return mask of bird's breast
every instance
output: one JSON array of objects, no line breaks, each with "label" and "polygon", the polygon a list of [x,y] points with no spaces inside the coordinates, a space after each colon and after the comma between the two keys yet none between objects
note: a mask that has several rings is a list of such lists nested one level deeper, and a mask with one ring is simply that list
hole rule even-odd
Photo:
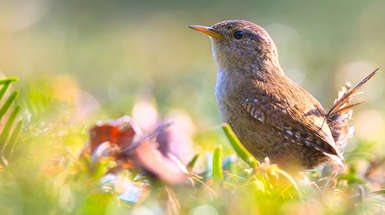
[{"label": "bird's breast", "polygon": [[236,135],[247,149],[258,159],[262,159],[265,157],[270,155],[271,147],[270,142],[277,140],[274,138],[268,138],[269,130],[270,128],[264,126],[258,121],[251,117],[249,113],[242,106],[240,102],[240,98],[242,94],[242,89],[244,89],[249,82],[244,79],[237,71],[233,71],[219,70],[217,77],[216,93],[216,97],[222,120],[230,125]]},{"label": "bird's breast", "polygon": [[216,98],[221,116],[222,120],[229,123],[237,118],[241,113],[241,108],[239,102],[239,97],[242,84],[238,82],[241,80],[241,79],[237,73],[233,71],[231,72],[221,69],[220,68],[217,75],[216,92]]}]

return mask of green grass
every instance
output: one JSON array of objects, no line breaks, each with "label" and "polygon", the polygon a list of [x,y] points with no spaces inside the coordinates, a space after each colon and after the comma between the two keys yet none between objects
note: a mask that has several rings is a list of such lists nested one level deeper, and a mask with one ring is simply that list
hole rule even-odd
[{"label": "green grass", "polygon": [[80,118],[75,100],[70,100],[45,89],[55,89],[54,83],[44,82],[40,88],[29,86],[21,88],[22,96],[19,103],[16,99],[18,93],[9,89],[12,78],[0,82],[6,90],[2,95],[4,102],[0,109],[5,111],[0,137],[3,142],[3,158],[6,164],[0,171],[0,211],[5,215],[22,214],[190,214],[305,214],[310,210],[315,214],[380,214],[384,212],[384,185],[381,181],[384,175],[383,164],[384,154],[375,147],[377,143],[360,140],[345,153],[347,170],[333,177],[328,166],[294,175],[289,174],[267,160],[258,162],[241,144],[228,125],[205,131],[199,131],[194,135],[190,133],[195,148],[185,163],[174,164],[173,168],[182,168],[177,165],[185,165],[184,171],[188,171],[186,183],[170,184],[137,168],[131,168],[115,171],[121,165],[113,158],[100,159],[91,169],[90,155],[84,152],[89,137],[88,130],[95,122],[103,118],[114,119],[101,110],[84,118]]},{"label": "green grass", "polygon": [[[15,148],[17,144],[18,138],[23,126],[23,120],[16,122],[20,112],[20,105],[16,104],[16,100],[17,100],[19,93],[17,90],[13,91],[9,90],[11,85],[19,79],[13,77],[2,79],[0,81],[1,90],[0,88],[0,100],[1,104],[0,111],[0,121],[3,120],[3,124],[1,128],[0,137],[0,155],[3,167],[8,164],[8,160]],[[17,124],[15,126],[15,121]]]}]

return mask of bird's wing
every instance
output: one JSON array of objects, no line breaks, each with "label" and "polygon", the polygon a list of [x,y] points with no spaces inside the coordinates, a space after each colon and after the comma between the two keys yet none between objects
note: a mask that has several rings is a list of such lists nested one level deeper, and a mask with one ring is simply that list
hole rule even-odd
[{"label": "bird's wing", "polygon": [[[328,155],[335,155],[342,160],[342,156],[335,145],[334,141],[326,120],[324,110],[317,100],[306,91],[291,81],[287,82],[283,85],[276,84],[268,86],[257,81],[245,88],[244,95],[240,95],[240,102],[242,106],[251,116],[265,125],[274,127],[279,131],[276,135],[282,135],[289,141],[309,147],[313,148]],[[280,92],[273,94],[268,92]],[[282,86],[286,86],[284,90]]]}]

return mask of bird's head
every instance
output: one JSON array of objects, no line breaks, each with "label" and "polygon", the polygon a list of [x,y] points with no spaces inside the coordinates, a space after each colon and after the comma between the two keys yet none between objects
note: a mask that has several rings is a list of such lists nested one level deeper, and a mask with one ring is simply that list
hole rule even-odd
[{"label": "bird's head", "polygon": [[258,71],[267,66],[264,64],[271,64],[278,65],[277,53],[275,45],[268,33],[261,27],[248,21],[240,20],[226,20],[218,23],[210,27],[194,25],[188,26],[193,29],[209,35],[212,40],[213,55],[220,67],[226,67],[224,68],[232,67],[237,70],[247,70],[249,71],[254,70]]}]

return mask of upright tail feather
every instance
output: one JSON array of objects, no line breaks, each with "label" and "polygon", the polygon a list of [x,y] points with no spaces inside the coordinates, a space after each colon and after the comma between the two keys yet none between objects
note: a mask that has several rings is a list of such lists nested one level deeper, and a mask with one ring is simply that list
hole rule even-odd
[{"label": "upright tail feather", "polygon": [[352,135],[354,131],[354,127],[350,123],[352,116],[352,107],[356,106],[364,102],[351,103],[351,98],[361,93],[358,90],[369,80],[375,75],[379,68],[377,68],[371,73],[367,76],[359,83],[355,87],[351,89],[349,84],[347,84],[340,90],[338,94],[338,98],[335,100],[333,105],[329,111],[326,115],[328,124],[331,130],[336,146],[340,149],[344,148],[347,141]]}]

